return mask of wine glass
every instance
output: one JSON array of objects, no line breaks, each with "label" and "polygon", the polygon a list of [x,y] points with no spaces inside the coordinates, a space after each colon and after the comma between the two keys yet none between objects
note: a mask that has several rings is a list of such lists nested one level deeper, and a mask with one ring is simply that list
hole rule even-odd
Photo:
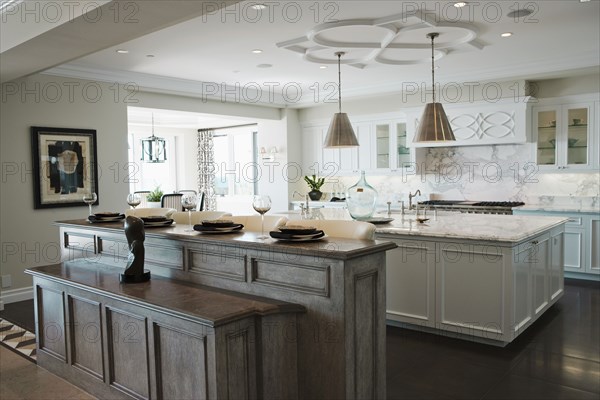
[{"label": "wine glass", "polygon": [[92,204],[94,204],[97,200],[97,194],[94,192],[88,192],[83,195],[83,199],[84,203],[88,204],[89,208],[89,214],[91,217],[92,213]]},{"label": "wine glass", "polygon": [[191,213],[192,209],[196,208],[197,204],[197,195],[192,193],[188,193],[190,194],[184,194],[181,198],[181,202],[182,206],[188,213],[189,230],[185,230],[188,232],[192,232],[193,228],[191,220]]},{"label": "wine glass", "polygon": [[139,194],[135,193],[129,193],[127,197],[127,202],[134,210],[136,206],[140,205],[141,201],[141,197]]},{"label": "wine glass", "polygon": [[262,240],[269,238],[264,233],[264,214],[271,209],[271,200],[269,196],[263,195],[254,196],[252,205],[255,211],[261,214],[261,236],[258,237],[258,239],[264,239]]}]

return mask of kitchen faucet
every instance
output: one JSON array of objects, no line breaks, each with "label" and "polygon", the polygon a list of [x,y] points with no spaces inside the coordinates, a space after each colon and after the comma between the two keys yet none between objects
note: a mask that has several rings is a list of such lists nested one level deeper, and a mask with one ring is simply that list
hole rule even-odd
[{"label": "kitchen faucet", "polygon": [[412,201],[413,198],[417,196],[420,196],[421,194],[421,193],[419,189],[413,194],[412,195],[409,191],[409,210],[413,208]]}]

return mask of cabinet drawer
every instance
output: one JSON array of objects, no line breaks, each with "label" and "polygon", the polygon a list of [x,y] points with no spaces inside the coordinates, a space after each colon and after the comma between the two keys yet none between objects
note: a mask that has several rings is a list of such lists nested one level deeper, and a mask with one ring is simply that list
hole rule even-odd
[{"label": "cabinet drawer", "polygon": [[[144,242],[145,254],[145,262],[149,265],[154,265],[168,268],[179,269],[183,269],[183,250],[182,246],[174,244],[169,246],[169,241],[147,240]],[[115,263],[127,259],[129,255],[129,250],[127,241],[123,237],[109,236],[98,236],[98,252],[104,257],[111,257]],[[106,258],[105,261],[109,261],[109,258]]]},{"label": "cabinet drawer", "polygon": [[207,275],[240,282],[245,282],[247,278],[246,275],[246,256],[234,251],[230,253],[222,249],[220,252],[218,248],[210,246],[206,246],[201,248],[188,249],[188,266],[189,272],[202,275]]},{"label": "cabinet drawer", "polygon": [[64,244],[64,248],[75,250],[79,250],[84,251],[90,253],[96,253],[95,239],[95,235],[91,234],[87,234],[78,232],[66,231],[63,236]]},{"label": "cabinet drawer", "polygon": [[253,257],[251,261],[251,282],[254,284],[264,285],[282,289],[328,297],[330,294],[330,278],[331,270],[330,266],[316,265],[310,266],[276,262]]}]

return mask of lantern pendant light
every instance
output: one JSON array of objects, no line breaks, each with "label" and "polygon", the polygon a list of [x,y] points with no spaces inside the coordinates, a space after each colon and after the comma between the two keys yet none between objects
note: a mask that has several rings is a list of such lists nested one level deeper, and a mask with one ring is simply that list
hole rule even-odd
[{"label": "lantern pendant light", "polygon": [[154,118],[152,113],[152,136],[147,138],[142,139],[142,154],[141,161],[151,163],[161,163],[166,161],[166,143],[165,139],[155,136],[154,131]]},{"label": "lantern pendant light", "polygon": [[330,124],[324,144],[324,148],[338,148],[357,147],[359,144],[348,117],[346,113],[342,113],[341,108],[341,56],[345,54],[344,52],[336,52],[335,54],[338,58],[338,102],[339,112],[334,114],[333,118]]},{"label": "lantern pendant light", "polygon": [[426,36],[431,39],[432,57],[432,83],[433,101],[425,106],[414,142],[437,142],[454,141],[456,140],[445,112],[441,103],[436,102],[435,90],[434,43],[434,39],[439,36],[439,33],[430,33]]}]

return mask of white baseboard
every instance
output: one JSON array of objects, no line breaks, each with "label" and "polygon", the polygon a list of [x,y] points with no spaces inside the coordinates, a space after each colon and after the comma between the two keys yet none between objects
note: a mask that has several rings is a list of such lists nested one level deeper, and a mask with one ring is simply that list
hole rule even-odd
[{"label": "white baseboard", "polygon": [[2,310],[6,304],[33,299],[33,286],[32,286],[22,288],[9,290],[3,290],[0,294],[0,310]]}]

